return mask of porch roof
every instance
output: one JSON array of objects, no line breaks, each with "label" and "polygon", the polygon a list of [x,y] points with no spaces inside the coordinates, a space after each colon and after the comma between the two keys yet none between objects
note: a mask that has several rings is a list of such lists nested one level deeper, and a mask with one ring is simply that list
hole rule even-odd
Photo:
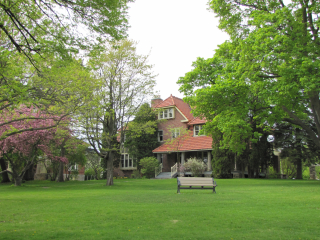
[{"label": "porch roof", "polygon": [[212,138],[207,136],[199,136],[195,137],[191,136],[189,136],[184,139],[177,140],[170,144],[164,144],[157,148],[152,151],[154,153],[159,153],[178,152],[199,151],[202,150],[212,150]]}]

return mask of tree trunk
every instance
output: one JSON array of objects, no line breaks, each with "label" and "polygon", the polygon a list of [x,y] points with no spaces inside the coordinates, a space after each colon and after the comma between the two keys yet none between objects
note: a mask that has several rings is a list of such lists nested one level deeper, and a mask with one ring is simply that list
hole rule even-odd
[{"label": "tree trunk", "polygon": [[[58,177],[57,178],[57,182],[64,182],[64,175],[63,177],[64,170],[64,166],[63,162],[60,162],[59,169]],[[64,157],[65,155],[65,149],[64,147],[65,141],[64,141],[61,146],[61,157]]]},{"label": "tree trunk", "polygon": [[[5,173],[2,173],[2,179],[1,183],[11,182],[10,181],[10,180],[7,172],[3,172]],[[0,163],[2,171],[5,171],[7,168],[7,166],[3,158],[0,158]]]},{"label": "tree trunk", "polygon": [[26,171],[24,175],[23,180],[27,181],[34,180],[34,175],[35,173],[34,168],[34,164],[31,164],[30,166]]},{"label": "tree trunk", "polygon": [[302,163],[300,155],[297,159],[297,170],[296,179],[302,179]]},{"label": "tree trunk", "polygon": [[60,162],[59,168],[59,172],[57,178],[57,180],[55,181],[60,182],[64,182],[64,178],[63,174],[64,170],[64,166],[63,162]]},{"label": "tree trunk", "polygon": [[108,186],[113,185],[113,153],[112,151],[108,154],[109,156],[107,160],[107,181],[106,185]]},{"label": "tree trunk", "polygon": [[15,182],[15,186],[21,186],[22,180],[22,178],[18,176],[14,177]]}]

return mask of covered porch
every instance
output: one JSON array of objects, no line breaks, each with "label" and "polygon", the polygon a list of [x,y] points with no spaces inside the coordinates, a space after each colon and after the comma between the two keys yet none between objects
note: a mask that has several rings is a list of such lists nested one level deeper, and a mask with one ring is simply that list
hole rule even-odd
[{"label": "covered porch", "polygon": [[[202,160],[206,165],[206,172],[203,174],[206,176],[211,176],[212,172],[211,157],[211,148],[210,150],[190,151],[180,152],[170,153],[166,152],[162,153],[157,153],[157,158],[162,167],[159,172],[167,173],[165,174],[161,174],[167,178],[171,172],[171,177],[176,177],[176,176],[179,172],[179,166],[183,165],[189,159],[194,157]],[[186,176],[191,176],[191,172],[185,172]]]}]

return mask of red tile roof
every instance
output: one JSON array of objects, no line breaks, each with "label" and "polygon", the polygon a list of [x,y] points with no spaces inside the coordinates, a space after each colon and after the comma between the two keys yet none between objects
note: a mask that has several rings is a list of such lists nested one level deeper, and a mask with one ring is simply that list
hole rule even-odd
[{"label": "red tile roof", "polygon": [[173,143],[168,144],[164,144],[157,148],[152,151],[153,153],[157,153],[174,152],[180,151],[184,152],[185,151],[206,150],[211,150],[212,148],[212,138],[207,136],[201,136],[193,137],[193,131],[190,131],[189,135],[185,137],[182,136],[181,139],[177,138]]},{"label": "red tile roof", "polygon": [[155,106],[153,107],[156,108],[161,108],[173,106],[176,106],[189,121],[190,121],[195,118],[192,115],[190,106],[181,99],[177,97],[171,95],[171,96],[166,99]]}]

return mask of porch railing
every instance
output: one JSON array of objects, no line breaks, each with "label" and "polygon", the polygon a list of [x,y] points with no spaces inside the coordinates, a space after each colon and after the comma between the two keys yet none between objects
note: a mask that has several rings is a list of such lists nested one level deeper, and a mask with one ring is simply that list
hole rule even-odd
[{"label": "porch railing", "polygon": [[175,174],[177,173],[178,169],[178,163],[175,164],[175,165],[171,167],[171,177]]},{"label": "porch railing", "polygon": [[159,175],[162,171],[163,166],[161,162],[158,167],[155,167],[155,177]]}]

